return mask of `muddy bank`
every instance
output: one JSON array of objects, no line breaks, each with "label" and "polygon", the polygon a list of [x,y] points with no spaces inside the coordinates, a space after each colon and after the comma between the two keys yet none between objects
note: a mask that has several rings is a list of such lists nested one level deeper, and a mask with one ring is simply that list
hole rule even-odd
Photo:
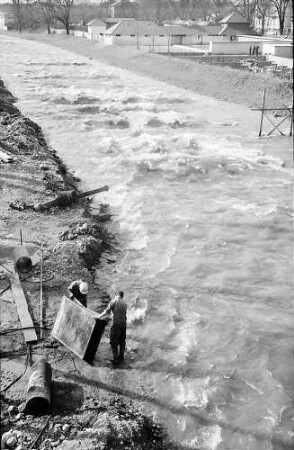
[{"label": "muddy bank", "polygon": [[[73,375],[84,373],[87,363],[75,359],[74,355],[50,336],[62,296],[67,293],[67,287],[73,279],[83,279],[89,283],[88,307],[101,311],[109,301],[109,295],[99,283],[99,264],[113,263],[118,256],[114,249],[116,241],[108,229],[107,222],[111,217],[108,206],[101,204],[99,209],[91,210],[91,199],[85,198],[67,207],[54,207],[42,212],[33,205],[44,204],[56,196],[57,191],[69,191],[80,192],[77,177],[68,170],[56,153],[47,143],[39,126],[21,114],[15,105],[16,101],[12,95],[0,81],[0,150],[1,190],[0,213],[1,228],[0,241],[1,248],[0,259],[1,355],[1,424],[2,448],[23,450],[31,448],[68,450],[67,449],[172,449],[162,428],[151,420],[147,413],[135,402],[95,385],[73,379]],[[52,410],[50,415],[37,417],[25,414],[23,409],[31,363],[43,357],[47,359],[53,370]],[[21,275],[30,313],[39,339],[37,343],[29,346],[25,344],[9,281],[9,264],[24,254],[30,256],[34,264],[31,270]],[[41,244],[43,248],[43,319],[41,340],[40,300]],[[103,358],[110,359],[110,352]]]}]

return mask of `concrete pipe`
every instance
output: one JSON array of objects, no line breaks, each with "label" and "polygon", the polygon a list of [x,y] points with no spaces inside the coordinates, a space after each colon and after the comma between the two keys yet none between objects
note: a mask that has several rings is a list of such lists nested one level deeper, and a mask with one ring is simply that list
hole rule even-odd
[{"label": "concrete pipe", "polygon": [[51,367],[44,358],[32,365],[32,372],[29,381],[28,385],[26,402],[25,407],[25,412],[29,414],[36,415],[46,414],[50,411],[51,405],[51,389],[52,371]]}]

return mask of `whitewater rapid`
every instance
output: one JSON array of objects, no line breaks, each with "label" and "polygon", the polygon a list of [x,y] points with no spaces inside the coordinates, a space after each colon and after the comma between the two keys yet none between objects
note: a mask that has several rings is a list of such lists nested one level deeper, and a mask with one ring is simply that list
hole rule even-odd
[{"label": "whitewater rapid", "polygon": [[[82,180],[84,190],[108,184],[111,189],[93,202],[108,202],[113,213],[118,242],[122,252],[119,264],[101,269],[99,276],[111,293],[119,287],[125,291],[129,303],[128,322],[128,352],[132,357],[132,368],[118,375],[125,386],[139,386],[159,401],[161,408],[154,407],[154,413],[167,427],[170,437],[184,447],[217,450],[279,450],[292,440],[293,394],[293,379],[291,371],[293,340],[293,315],[291,261],[292,236],[291,171],[279,156],[263,152],[269,144],[256,139],[260,115],[243,107],[200,96],[179,88],[136,75],[82,56],[46,45],[1,35],[0,40],[0,75],[19,102],[19,109],[42,127],[49,142]],[[108,368],[101,368],[101,378],[116,380]]]}]

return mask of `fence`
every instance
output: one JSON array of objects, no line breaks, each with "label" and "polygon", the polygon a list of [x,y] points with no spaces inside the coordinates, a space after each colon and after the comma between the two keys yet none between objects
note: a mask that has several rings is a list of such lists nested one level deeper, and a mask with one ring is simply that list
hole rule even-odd
[{"label": "fence", "polygon": [[[89,38],[88,32],[86,31],[74,30],[70,30],[70,35],[73,36],[78,37],[82,37]],[[66,34],[66,30],[64,29],[58,29],[54,28],[51,30],[52,34],[56,34],[61,35]]]}]

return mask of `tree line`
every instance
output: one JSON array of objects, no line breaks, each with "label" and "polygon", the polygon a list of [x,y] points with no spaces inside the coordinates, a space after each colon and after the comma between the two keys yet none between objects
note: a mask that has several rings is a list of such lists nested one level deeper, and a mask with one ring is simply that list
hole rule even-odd
[{"label": "tree line", "polygon": [[[283,35],[287,9],[291,7],[292,0],[168,0],[139,0],[130,8],[127,1],[120,6],[120,17],[133,17],[139,20],[152,20],[159,24],[166,20],[172,20],[179,17],[184,20],[201,20],[216,23],[226,15],[233,11],[237,11],[252,24],[256,14],[261,20],[261,34],[264,34],[266,17],[272,13],[272,11],[276,12],[279,19],[280,34]],[[97,18],[103,19],[109,15],[108,8],[113,0],[100,4],[75,3],[75,0],[12,0],[14,20],[19,33],[25,29],[45,28],[50,34],[52,29],[58,23],[69,35],[72,24],[84,26],[91,20]]]}]

